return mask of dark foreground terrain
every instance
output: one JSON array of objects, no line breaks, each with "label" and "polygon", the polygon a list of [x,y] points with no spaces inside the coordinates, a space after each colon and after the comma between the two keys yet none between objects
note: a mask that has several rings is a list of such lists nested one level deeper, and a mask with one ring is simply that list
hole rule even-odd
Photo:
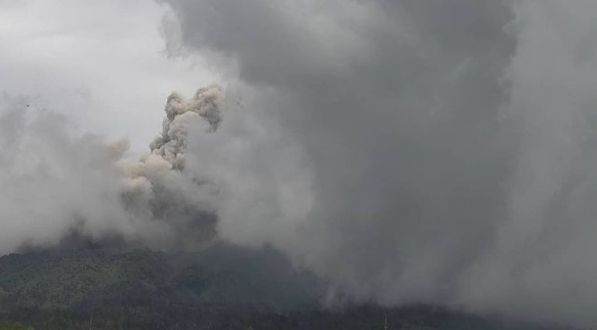
[{"label": "dark foreground terrain", "polygon": [[315,329],[400,329],[567,329],[506,321],[496,318],[480,317],[430,306],[416,306],[388,309],[370,305],[330,309],[322,308],[319,303],[326,286],[311,274],[295,270],[285,258],[272,249],[250,250],[221,244],[196,253],[164,253],[141,249],[134,250],[89,248],[30,252],[0,257],[0,329]]}]

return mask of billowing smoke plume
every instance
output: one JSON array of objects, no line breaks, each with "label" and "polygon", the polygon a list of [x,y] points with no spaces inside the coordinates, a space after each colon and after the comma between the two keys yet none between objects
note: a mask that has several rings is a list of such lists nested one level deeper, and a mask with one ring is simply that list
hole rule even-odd
[{"label": "billowing smoke plume", "polygon": [[95,239],[117,236],[126,241],[136,242],[158,248],[185,248],[201,246],[214,237],[216,228],[215,197],[218,192],[207,180],[199,181],[182,173],[188,129],[199,129],[200,122],[203,118],[209,125],[205,133],[215,132],[221,119],[220,114],[223,104],[223,90],[217,85],[199,89],[193,99],[187,100],[174,93],[168,99],[163,133],[151,145],[149,153],[136,162],[125,158],[128,145],[126,140],[106,144],[99,137],[72,135],[65,117],[47,112],[29,110],[26,98],[3,97],[0,121],[2,132],[0,143],[3,151],[0,161],[0,182],[2,186],[0,214],[4,228],[0,245],[0,251],[9,252],[22,245],[39,246],[56,244],[66,233],[76,230],[77,234]]},{"label": "billowing smoke plume", "polygon": [[[223,92],[220,86],[213,85],[204,88],[200,88],[192,99],[186,100],[179,94],[173,93],[169,96],[165,108],[166,116],[163,122],[163,131],[150,145],[150,152],[137,162],[124,161],[120,162],[122,168],[125,172],[127,184],[131,190],[154,190],[153,184],[164,185],[163,178],[167,176],[180,176],[185,162],[185,152],[189,130],[198,124],[200,118],[205,119],[209,124],[208,132],[215,132],[221,120],[220,112],[223,105]],[[120,159],[129,148],[127,141],[120,141],[112,145],[116,158]]]},{"label": "billowing smoke plume", "polygon": [[168,48],[176,55],[199,54],[228,74],[246,112],[251,113],[244,131],[231,125],[213,137],[222,149],[213,150],[211,141],[192,137],[188,154],[211,155],[189,163],[189,172],[211,170],[222,191],[218,212],[221,236],[246,244],[271,243],[353,295],[353,299],[392,304],[427,302],[462,306],[473,310],[596,326],[597,262],[594,257],[596,178],[594,95],[597,58],[594,39],[596,5],[587,1],[407,1],[271,1],[163,0],[174,10],[179,26],[168,22]]},{"label": "billowing smoke plume", "polygon": [[[306,1],[274,0],[163,0],[176,15],[164,28],[171,55],[202,56],[231,79],[225,97],[216,85],[200,90],[190,101],[173,94],[168,100],[163,131],[140,162],[123,159],[126,142],[107,146],[98,137],[68,135],[64,117],[43,113],[28,118],[22,111],[26,100],[6,99],[0,119],[0,220],[0,251],[9,251],[24,243],[52,244],[73,225],[95,238],[114,233],[155,246],[200,246],[217,235],[233,242],[251,245],[271,244],[293,258],[295,262],[330,280],[343,298],[392,305],[418,302],[447,304],[472,310],[597,327],[597,280],[595,250],[597,179],[595,96],[597,56],[594,28],[597,5],[588,1],[352,0]],[[340,299],[331,290],[329,303]],[[226,103],[225,122],[219,112]]]},{"label": "billowing smoke plume", "polygon": [[[208,181],[190,177],[182,172],[185,162],[185,152],[189,131],[199,125],[200,119],[204,119],[210,126],[203,132],[212,133],[216,131],[221,120],[220,112],[223,106],[223,89],[215,84],[198,90],[192,99],[187,100],[177,93],[172,93],[168,98],[165,108],[166,116],[163,122],[163,131],[150,145],[150,152],[139,161],[118,160],[117,164],[124,173],[124,182],[125,206],[129,212],[136,216],[167,224],[177,244],[196,246],[204,243],[215,236],[216,212],[214,207],[218,189]],[[118,155],[128,148],[126,143],[121,142],[111,145]],[[173,238],[166,236],[169,241]]]},{"label": "billowing smoke plume", "polygon": [[206,88],[199,89],[194,97],[188,101],[178,94],[174,93],[169,96],[165,110],[167,115],[163,123],[163,132],[150,146],[152,154],[158,155],[171,164],[174,169],[182,169],[184,166],[184,150],[186,146],[186,139],[188,135],[189,125],[199,116],[205,119],[210,124],[209,131],[214,132],[216,131],[221,121],[221,117],[220,113],[222,98],[222,91],[220,87],[215,84]]}]

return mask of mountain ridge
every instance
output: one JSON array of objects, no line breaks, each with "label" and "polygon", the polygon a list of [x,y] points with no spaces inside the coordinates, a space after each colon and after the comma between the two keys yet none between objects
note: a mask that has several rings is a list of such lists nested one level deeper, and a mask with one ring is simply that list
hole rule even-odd
[{"label": "mountain ridge", "polygon": [[306,271],[297,269],[280,253],[273,248],[249,249],[223,243],[217,243],[199,252],[163,252],[146,249],[102,248],[50,249],[11,254],[0,257],[0,329],[156,329],[383,329],[386,317],[390,323],[387,329],[538,329],[551,330],[566,328],[544,326],[495,318],[482,317],[437,306],[415,305],[396,308],[386,308],[372,304],[350,305],[327,308],[320,303],[327,290],[325,281]]}]

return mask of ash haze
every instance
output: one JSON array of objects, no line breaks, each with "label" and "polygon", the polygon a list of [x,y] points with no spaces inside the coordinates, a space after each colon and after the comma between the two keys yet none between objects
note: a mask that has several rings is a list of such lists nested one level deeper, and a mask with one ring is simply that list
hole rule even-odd
[{"label": "ash haze", "polygon": [[[116,234],[158,248],[197,248],[217,238],[248,246],[273,245],[302,266],[332,282],[328,304],[345,299],[389,305],[428,303],[462,307],[471,311],[597,328],[597,259],[594,255],[597,226],[597,100],[594,95],[597,84],[597,4],[591,1],[402,0],[398,1],[162,0],[155,2],[73,1],[71,7],[47,1],[0,1],[0,89],[4,92],[0,108],[0,220],[0,250],[6,254],[24,244],[52,245],[75,226],[93,238]],[[134,154],[149,152],[138,161],[126,155],[127,141],[111,142],[122,135],[131,138]],[[160,106],[167,102],[162,134],[145,150],[159,128]],[[166,99],[172,89],[182,89],[188,100],[175,93]]]}]

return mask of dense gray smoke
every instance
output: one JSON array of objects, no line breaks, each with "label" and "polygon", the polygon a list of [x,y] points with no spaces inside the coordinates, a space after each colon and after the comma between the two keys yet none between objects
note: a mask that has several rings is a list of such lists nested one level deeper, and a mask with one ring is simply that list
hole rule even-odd
[{"label": "dense gray smoke", "polygon": [[203,245],[215,235],[216,217],[213,200],[218,192],[207,180],[200,182],[182,172],[188,127],[198,128],[201,117],[210,125],[204,132],[214,132],[220,120],[223,97],[222,88],[215,85],[199,89],[193,98],[186,100],[176,93],[168,98],[163,133],[151,145],[150,152],[137,162],[124,157],[128,148],[128,142],[105,143],[101,137],[73,134],[66,117],[46,111],[29,109],[28,99],[4,96],[0,103],[0,146],[3,152],[0,158],[0,216],[3,226],[0,242],[0,253],[13,251],[23,245],[34,247],[54,244],[73,231],[92,240],[107,237],[118,237],[133,242],[141,242],[157,248],[189,248]]},{"label": "dense gray smoke", "polygon": [[184,150],[186,146],[186,140],[190,123],[198,116],[202,117],[209,123],[211,132],[215,132],[221,120],[220,110],[222,99],[222,90],[218,85],[213,85],[205,88],[200,88],[192,99],[187,101],[183,97],[176,93],[171,94],[168,98],[165,111],[167,115],[163,123],[163,132],[150,146],[152,153],[158,155],[169,162],[173,168],[182,169],[184,166]]},{"label": "dense gray smoke", "polygon": [[[0,251],[4,253],[12,251],[22,244],[35,244],[42,245],[55,243],[70,226],[78,226],[80,222],[85,222],[85,234],[97,236],[114,231],[130,234],[134,234],[138,219],[128,217],[121,206],[119,195],[119,179],[108,148],[97,137],[87,136],[73,138],[68,132],[68,121],[62,116],[46,112],[36,112],[36,116],[31,116],[26,105],[30,102],[25,98],[17,98],[3,95],[0,101],[0,145],[2,152],[0,156],[0,218],[2,222],[2,230],[0,234]],[[145,232],[159,229],[149,225]]]},{"label": "dense gray smoke", "polygon": [[26,109],[27,99],[3,97],[0,113],[0,252],[8,252],[23,244],[52,245],[74,227],[95,238],[115,234],[155,247],[196,248],[216,237],[246,245],[272,245],[301,265],[328,279],[334,285],[327,298],[331,305],[343,299],[393,305],[412,303],[439,303],[487,313],[597,327],[597,260],[594,256],[597,207],[597,125],[595,88],[597,73],[597,4],[587,1],[391,0],[303,0],[162,0],[175,14],[164,21],[165,43],[171,56],[199,56],[228,78],[226,96],[218,85],[203,88],[188,100],[174,93],[168,98],[162,134],[150,145],[150,152],[138,161],[128,160],[126,140],[108,145],[100,137],[72,134],[65,117]]},{"label": "dense gray smoke", "polygon": [[221,135],[190,139],[189,154],[211,156],[189,161],[188,171],[209,174],[221,189],[218,211],[221,235],[236,242],[251,244],[273,243],[303,265],[327,277],[356,299],[390,304],[429,302],[456,305],[474,310],[597,326],[593,311],[597,305],[597,260],[591,255],[594,249],[596,180],[594,71],[597,63],[594,35],[596,5],[587,1],[409,1],[259,1],[165,0],[177,16],[165,26],[169,49],[173,55],[203,56],[227,74],[240,101],[238,124],[222,125]]},{"label": "dense gray smoke", "polygon": [[[198,90],[192,98],[187,100],[177,93],[172,93],[168,98],[165,108],[166,116],[163,122],[163,131],[150,145],[150,153],[142,157],[140,161],[132,161],[125,159],[118,160],[116,164],[123,173],[125,207],[128,212],[137,217],[168,225],[168,234],[158,242],[163,245],[183,245],[183,247],[195,247],[203,245],[213,237],[216,229],[215,198],[218,194],[218,190],[209,180],[192,177],[183,172],[189,130],[200,125],[200,118],[204,119],[209,125],[208,129],[198,130],[204,133],[212,133],[216,131],[221,120],[221,111],[223,107],[223,89],[216,84]],[[115,154],[121,155],[128,147],[125,140],[112,145]]]}]

